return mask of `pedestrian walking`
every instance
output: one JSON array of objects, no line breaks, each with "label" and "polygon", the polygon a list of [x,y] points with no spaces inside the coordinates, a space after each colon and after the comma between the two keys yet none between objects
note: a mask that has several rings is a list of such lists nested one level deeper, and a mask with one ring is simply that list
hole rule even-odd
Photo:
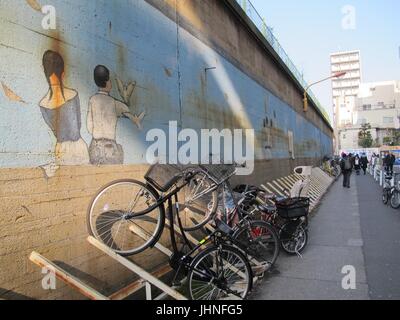
[{"label": "pedestrian walking", "polygon": [[364,173],[364,175],[366,175],[367,169],[369,162],[367,157],[366,154],[363,154],[360,160],[362,169]]},{"label": "pedestrian walking", "polygon": [[382,157],[383,164],[384,170],[387,174],[388,173],[389,167],[389,160],[390,162],[389,156],[390,158],[389,153],[385,153]]},{"label": "pedestrian walking", "polygon": [[374,172],[378,159],[378,157],[374,152],[371,158],[371,162],[372,170]]},{"label": "pedestrian walking", "polygon": [[356,172],[357,175],[360,175],[361,164],[359,155],[357,154],[354,159],[354,168]]},{"label": "pedestrian walking", "polygon": [[388,152],[384,158],[384,164],[385,170],[388,175],[393,175],[393,169],[396,158],[395,157],[391,152]]},{"label": "pedestrian walking", "polygon": [[395,155],[391,152],[390,151],[389,166],[389,171],[392,176],[393,174],[393,170],[396,159]]},{"label": "pedestrian walking", "polygon": [[346,188],[350,188],[350,180],[353,168],[353,163],[351,158],[350,155],[346,155],[345,153],[342,154],[342,158],[340,164],[340,165],[343,175],[343,187]]}]

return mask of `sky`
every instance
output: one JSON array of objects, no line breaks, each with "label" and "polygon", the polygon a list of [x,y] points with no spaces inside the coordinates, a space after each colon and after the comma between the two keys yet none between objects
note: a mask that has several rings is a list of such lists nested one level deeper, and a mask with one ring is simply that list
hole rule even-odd
[{"label": "sky", "polygon": [[[307,82],[312,83],[330,75],[330,54],[337,51],[361,50],[362,82],[370,82],[392,80],[400,80],[400,0],[311,0],[251,0],[253,5],[265,20],[268,26],[272,28],[275,35],[298,69],[303,73]],[[332,118],[332,103],[331,82],[327,81],[311,88],[312,90],[330,115]],[[349,12],[342,12],[347,6],[352,6],[354,10],[354,29],[350,28],[352,21]]]}]

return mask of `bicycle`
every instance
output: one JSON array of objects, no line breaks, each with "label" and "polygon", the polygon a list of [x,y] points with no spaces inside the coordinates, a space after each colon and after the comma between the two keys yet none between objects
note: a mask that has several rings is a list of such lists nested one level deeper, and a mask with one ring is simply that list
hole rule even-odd
[{"label": "bicycle", "polygon": [[385,173],[384,180],[384,184],[382,194],[382,202],[386,205],[388,205],[391,200],[393,194],[394,188],[391,184],[391,182],[393,178],[391,175],[386,175]]},{"label": "bicycle", "polygon": [[329,160],[325,160],[320,168],[330,176],[334,178],[336,182],[336,180],[338,180],[342,172],[341,173],[341,169],[339,165],[335,159],[330,159],[332,160],[327,159]]},{"label": "bicycle", "polygon": [[385,179],[382,196],[382,200],[385,205],[387,205],[390,201],[390,205],[393,209],[397,209],[400,208],[400,181],[398,181],[393,187],[392,183],[393,177],[392,175],[385,175]]},{"label": "bicycle", "polygon": [[291,197],[280,197],[273,195],[269,195],[257,187],[251,186],[243,186],[253,190],[251,195],[247,200],[246,206],[256,208],[261,214],[260,219],[269,223],[276,229],[281,243],[281,247],[286,253],[291,255],[295,254],[300,255],[304,250],[308,242],[308,230],[309,198],[301,197],[289,198]]},{"label": "bicycle", "polygon": [[[248,243],[242,242],[240,235],[251,233],[255,222],[247,218],[241,219],[237,225],[232,228],[222,221],[218,221],[218,228],[205,238],[194,249],[185,236],[185,231],[199,229],[210,221],[214,216],[218,203],[218,188],[227,182],[229,178],[236,173],[231,167],[218,167],[219,176],[210,172],[209,168],[200,166],[182,169],[182,167],[168,165],[164,166],[153,165],[145,175],[146,183],[133,180],[121,180],[111,183],[100,190],[91,203],[88,210],[88,225],[89,233],[119,254],[127,256],[139,253],[154,245],[159,241],[165,225],[165,210],[164,203],[168,204],[168,217],[170,225],[170,236],[174,255],[170,259],[170,263],[173,269],[177,271],[176,276],[183,269],[188,276],[191,296],[194,300],[199,298],[192,289],[193,283],[200,281],[197,276],[203,276],[204,283],[220,296],[223,292],[245,298],[251,290],[252,284],[252,272],[247,255],[249,251],[255,255]],[[232,267],[232,261],[225,259],[225,255],[235,256],[233,269],[237,269],[241,275],[247,275],[241,281],[246,284],[240,286],[246,289],[239,293],[226,287],[232,283],[227,281],[227,277],[232,278],[233,274],[224,272],[224,260],[228,261],[228,269]],[[179,229],[184,241],[184,246],[189,248],[189,252],[185,253],[178,249],[175,237],[174,211],[177,218]],[[188,228],[183,227],[181,216],[182,212],[190,217],[192,213],[202,221],[188,218],[195,225]],[[268,224],[263,226],[272,236],[272,242],[279,248],[277,236]],[[201,268],[201,261],[213,260],[213,265],[217,266],[216,271],[209,266]],[[265,243],[259,238],[253,236],[250,240],[260,246],[265,247]],[[141,237],[132,232],[132,224],[147,236]],[[211,242],[211,247],[192,257],[200,248]],[[183,203],[178,202],[178,195],[183,189],[185,198]],[[206,213],[194,209],[194,203],[206,209]],[[189,213],[179,209],[182,203],[185,209],[191,208]],[[214,293],[206,297],[215,299]],[[212,259],[212,255],[220,257]]]}]

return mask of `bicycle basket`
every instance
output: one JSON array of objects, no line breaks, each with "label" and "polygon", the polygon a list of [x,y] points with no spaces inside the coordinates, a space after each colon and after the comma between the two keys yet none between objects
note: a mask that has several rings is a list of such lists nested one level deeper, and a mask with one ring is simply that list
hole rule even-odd
[{"label": "bicycle basket", "polygon": [[233,165],[219,164],[214,164],[210,165],[200,165],[201,168],[206,171],[209,175],[215,179],[217,183],[220,183],[226,180],[233,175],[235,171],[235,166]]},{"label": "bicycle basket", "polygon": [[145,175],[145,180],[151,185],[161,192],[166,192],[181,178],[181,174],[183,169],[180,165],[176,165],[164,164],[166,165],[158,164],[153,164],[149,169]]},{"label": "bicycle basket", "polygon": [[291,219],[303,217],[308,215],[309,214],[310,198],[298,197],[296,198],[290,198],[276,203],[277,211],[278,215],[282,218],[287,219]]}]

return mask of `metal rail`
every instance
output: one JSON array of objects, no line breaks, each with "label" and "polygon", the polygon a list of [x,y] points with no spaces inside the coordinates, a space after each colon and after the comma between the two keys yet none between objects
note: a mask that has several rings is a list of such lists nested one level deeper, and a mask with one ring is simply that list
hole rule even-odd
[{"label": "metal rail", "polygon": [[[301,85],[305,91],[309,84],[305,81],[303,73],[299,71],[276,37],[275,37],[271,28],[267,24],[264,18],[261,17],[261,16],[253,5],[250,0],[235,0],[241,7],[246,14],[254,24],[271,46],[288,68],[289,70]],[[307,90],[308,94],[326,120],[330,123],[330,118],[328,114],[325,109],[312,91],[313,90]]]}]

